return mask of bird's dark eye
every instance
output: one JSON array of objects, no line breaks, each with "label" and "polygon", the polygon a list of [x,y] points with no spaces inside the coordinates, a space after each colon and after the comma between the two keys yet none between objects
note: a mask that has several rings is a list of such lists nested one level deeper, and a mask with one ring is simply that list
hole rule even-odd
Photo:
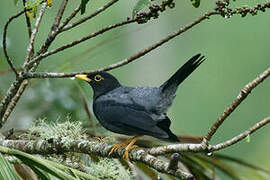
[{"label": "bird's dark eye", "polygon": [[97,82],[102,80],[103,79],[101,75],[96,75],[94,78],[95,82],[96,80]]}]

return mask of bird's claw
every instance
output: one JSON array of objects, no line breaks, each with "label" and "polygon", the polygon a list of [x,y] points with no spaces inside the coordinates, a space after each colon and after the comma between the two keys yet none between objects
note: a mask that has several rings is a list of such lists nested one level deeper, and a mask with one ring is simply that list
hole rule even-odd
[{"label": "bird's claw", "polygon": [[109,151],[109,155],[110,155],[116,150],[122,147],[125,147],[126,145],[125,151],[123,155],[123,158],[129,161],[129,150],[139,147],[138,146],[133,144],[137,141],[135,140],[140,136],[136,136],[132,138],[127,140],[124,142],[120,144],[116,144],[114,145],[113,146],[110,152]]},{"label": "bird's claw", "polygon": [[133,149],[139,147],[137,145],[133,145],[129,147],[126,147],[125,151],[123,155],[123,158],[127,160],[128,161],[130,161],[129,156],[129,151]]},{"label": "bird's claw", "polygon": [[112,146],[110,153],[109,151],[109,155],[110,155],[115,151],[122,147],[127,146],[127,143],[124,143],[120,144],[114,144],[113,147]]}]

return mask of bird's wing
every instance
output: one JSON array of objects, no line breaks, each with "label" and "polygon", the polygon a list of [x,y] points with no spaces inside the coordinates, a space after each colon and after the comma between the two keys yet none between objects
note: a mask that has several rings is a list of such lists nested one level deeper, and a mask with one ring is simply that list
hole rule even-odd
[{"label": "bird's wing", "polygon": [[[162,99],[163,98],[162,93],[160,88],[154,87],[135,87],[137,88],[133,88],[132,91],[130,91],[128,95],[133,102],[134,103],[141,107],[142,107],[147,111],[152,113],[151,116],[155,121],[157,121],[161,118],[157,117],[161,115],[161,114],[158,107],[159,103]],[[153,118],[153,116],[156,116],[156,118]]]},{"label": "bird's wing", "polygon": [[102,102],[96,102],[94,105],[94,112],[97,118],[103,126],[107,129],[116,133],[124,134],[129,135],[148,135],[164,139],[168,138],[168,134],[163,130],[157,126],[157,122],[152,119],[148,113],[140,108],[136,107],[136,105],[132,104],[123,104],[116,102],[110,101],[106,101]]}]

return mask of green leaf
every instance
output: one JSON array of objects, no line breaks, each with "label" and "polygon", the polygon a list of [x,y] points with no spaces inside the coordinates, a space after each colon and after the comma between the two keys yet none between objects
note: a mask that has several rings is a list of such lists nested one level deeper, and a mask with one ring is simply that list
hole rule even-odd
[{"label": "green leaf", "polygon": [[6,179],[19,180],[19,176],[15,170],[9,162],[5,159],[1,153],[0,154],[0,179]]},{"label": "green leaf", "polygon": [[24,163],[27,165],[37,173],[36,168],[38,168],[47,172],[60,179],[66,180],[71,179],[73,179],[73,176],[69,175],[69,174],[62,171],[52,166],[51,166],[42,159],[41,158],[37,158],[28,154],[25,153],[24,155],[14,155],[18,158]]},{"label": "green leaf", "polygon": [[52,0],[47,0],[47,5],[51,7],[52,5]]},{"label": "green leaf", "polygon": [[35,18],[36,16],[37,11],[38,7],[42,1],[43,0],[29,0],[26,4],[26,9],[31,9],[31,10],[26,12],[27,16],[30,18]]},{"label": "green leaf", "polygon": [[250,143],[250,137],[249,133],[246,137],[246,142],[249,143]]},{"label": "green leaf", "polygon": [[138,0],[138,1],[134,7],[132,13],[132,17],[134,18],[137,13],[145,7],[149,5],[151,1],[149,0]]},{"label": "green leaf", "polygon": [[84,14],[86,10],[86,4],[90,1],[88,0],[81,0],[81,14]]},{"label": "green leaf", "polygon": [[198,8],[200,5],[200,0],[191,0],[192,4],[195,8]]},{"label": "green leaf", "polygon": [[[25,164],[31,168],[36,174],[40,176],[41,179],[45,179],[47,178],[49,174],[54,176],[54,180],[56,178],[55,177],[59,179],[66,180],[75,179],[76,177],[80,177],[86,179],[96,180],[97,178],[91,175],[63,165],[62,164],[51,161],[22,152],[21,151],[0,146],[0,152],[7,154],[13,155],[19,159]],[[18,179],[12,178],[6,178],[14,180],[13,179],[17,180]],[[72,174],[68,173],[72,170]],[[4,179],[1,176],[0,177],[0,179]],[[1,171],[1,166],[0,169]]]},{"label": "green leaf", "polygon": [[47,173],[44,171],[35,166],[32,166],[31,168],[36,174],[40,180],[49,180],[50,178],[48,174],[49,173]]}]

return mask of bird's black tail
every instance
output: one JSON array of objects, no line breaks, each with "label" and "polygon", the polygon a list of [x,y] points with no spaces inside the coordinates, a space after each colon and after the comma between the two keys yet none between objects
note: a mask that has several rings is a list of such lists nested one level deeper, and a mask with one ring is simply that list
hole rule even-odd
[{"label": "bird's black tail", "polygon": [[180,83],[184,81],[204,60],[204,56],[201,56],[201,54],[197,54],[187,61],[174,75],[167,81],[163,84],[161,86],[163,92],[168,91],[166,90],[172,91],[176,91],[176,90]]}]

